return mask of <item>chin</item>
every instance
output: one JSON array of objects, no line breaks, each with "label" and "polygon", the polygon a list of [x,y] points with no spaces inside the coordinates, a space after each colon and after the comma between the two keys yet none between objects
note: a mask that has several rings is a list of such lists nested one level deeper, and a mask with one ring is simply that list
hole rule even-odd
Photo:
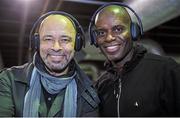
[{"label": "chin", "polygon": [[121,59],[122,57],[117,56],[119,57],[114,56],[110,55],[112,56],[108,56],[108,59],[111,61],[116,61]]},{"label": "chin", "polygon": [[54,65],[51,66],[52,70],[62,70],[67,66],[65,64],[57,65],[58,64]]},{"label": "chin", "polygon": [[108,57],[108,60],[113,61],[117,60],[117,58],[112,57]]},{"label": "chin", "polygon": [[61,70],[65,68],[66,66],[66,64],[60,63],[46,62],[45,61],[46,66],[51,70]]}]

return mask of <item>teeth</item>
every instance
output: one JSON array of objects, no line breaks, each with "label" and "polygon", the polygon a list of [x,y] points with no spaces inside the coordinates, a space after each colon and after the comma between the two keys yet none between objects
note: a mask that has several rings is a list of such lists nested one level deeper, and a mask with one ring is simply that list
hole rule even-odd
[{"label": "teeth", "polygon": [[119,46],[111,46],[107,47],[107,49],[112,50],[118,47]]},{"label": "teeth", "polygon": [[110,46],[106,47],[107,52],[114,52],[118,50],[119,49],[119,45],[114,45],[116,46]]},{"label": "teeth", "polygon": [[56,55],[51,55],[51,57],[50,55],[51,59],[56,60],[62,59],[63,57],[64,56]]},{"label": "teeth", "polygon": [[51,57],[60,57],[62,56],[56,55],[51,55]]}]

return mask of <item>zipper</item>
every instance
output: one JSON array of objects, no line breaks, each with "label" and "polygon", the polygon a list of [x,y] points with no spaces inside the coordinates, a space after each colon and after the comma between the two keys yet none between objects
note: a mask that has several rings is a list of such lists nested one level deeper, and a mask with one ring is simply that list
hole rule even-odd
[{"label": "zipper", "polygon": [[122,85],[121,78],[119,78],[118,92],[116,97],[117,99],[117,114],[119,118],[120,116],[120,103],[121,91]]}]

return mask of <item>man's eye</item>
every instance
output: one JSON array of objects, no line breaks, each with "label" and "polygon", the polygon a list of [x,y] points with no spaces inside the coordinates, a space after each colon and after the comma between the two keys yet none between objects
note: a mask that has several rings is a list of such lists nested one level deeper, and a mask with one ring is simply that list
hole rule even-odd
[{"label": "man's eye", "polygon": [[49,37],[47,37],[43,39],[45,40],[43,41],[51,41],[53,39]]},{"label": "man's eye", "polygon": [[69,41],[69,39],[65,38],[63,38],[62,41]]},{"label": "man's eye", "polygon": [[104,36],[106,34],[105,31],[99,30],[97,30],[96,33],[97,36]]},{"label": "man's eye", "polygon": [[116,27],[112,30],[115,32],[122,32],[123,28],[122,30],[122,27]]},{"label": "man's eye", "polygon": [[61,42],[71,42],[71,38],[66,37],[68,38],[63,38],[62,37]]}]

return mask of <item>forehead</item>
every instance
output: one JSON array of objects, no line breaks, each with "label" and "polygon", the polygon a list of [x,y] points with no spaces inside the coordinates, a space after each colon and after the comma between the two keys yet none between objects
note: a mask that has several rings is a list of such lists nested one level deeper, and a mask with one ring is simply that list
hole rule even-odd
[{"label": "forehead", "polygon": [[128,12],[127,11],[124,7],[116,5],[112,5],[108,6],[104,8],[98,12],[95,18],[95,25],[106,24],[125,24],[129,25],[129,24],[131,21],[131,19]]},{"label": "forehead", "polygon": [[41,32],[43,30],[48,30],[46,31],[53,30],[57,30],[57,31],[61,30],[65,31],[63,30],[69,30],[69,32],[75,32],[75,27],[73,23],[67,16],[61,15],[57,14],[59,15],[51,15],[47,17],[42,21],[40,25],[39,32]]}]

